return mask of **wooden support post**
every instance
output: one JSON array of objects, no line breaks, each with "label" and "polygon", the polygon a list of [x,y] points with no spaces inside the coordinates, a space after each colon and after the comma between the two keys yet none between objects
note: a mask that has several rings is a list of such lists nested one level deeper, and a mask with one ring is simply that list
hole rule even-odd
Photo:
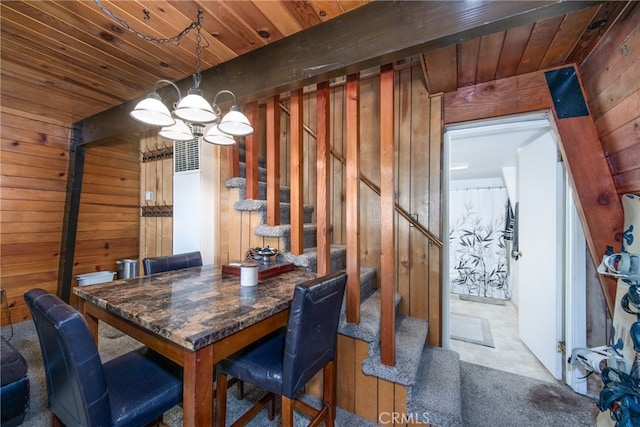
[{"label": "wooden support post", "polygon": [[57,289],[57,295],[64,301],[70,303],[73,274],[73,265],[75,257],[75,249],[77,236],[79,211],[86,151],[86,147],[81,145],[82,139],[82,127],[76,123],[72,128],[69,154],[70,158],[68,170],[69,180],[65,204],[65,213],[63,225],[59,262],[59,269]]},{"label": "wooden support post", "polygon": [[228,166],[227,170],[228,174],[227,178],[241,177],[240,176],[239,164],[240,160],[240,152],[239,145],[236,141],[236,144],[234,144],[230,147],[230,151],[227,157]]},{"label": "wooden support post", "polygon": [[291,243],[291,253],[298,255],[304,253],[304,221],[303,198],[304,175],[303,170],[304,163],[303,152],[303,92],[301,88],[290,92],[290,203]]},{"label": "wooden support post", "polygon": [[267,99],[266,110],[266,125],[267,133],[266,137],[267,145],[267,225],[272,226],[280,225],[280,172],[279,168],[280,162],[280,115],[279,96],[275,95]]},{"label": "wooden support post", "polygon": [[360,257],[359,196],[360,179],[359,128],[359,93],[360,87],[359,74],[347,75],[346,90],[346,194],[346,236],[347,258],[346,262],[348,278],[347,287],[347,322],[359,324],[360,320]]},{"label": "wooden support post", "polygon": [[381,293],[381,362],[386,365],[395,366],[395,257],[394,253],[395,245],[395,233],[394,220],[395,216],[394,179],[394,75],[393,64],[381,67],[380,80],[380,198],[381,202],[380,213],[381,253],[380,281]]},{"label": "wooden support post", "polygon": [[317,241],[317,272],[320,274],[327,274],[331,272],[330,242],[330,216],[329,193],[330,179],[329,175],[331,146],[330,141],[330,90],[328,82],[324,82],[317,85],[316,100],[317,104],[316,109],[317,124],[316,161],[317,200],[316,205]]},{"label": "wooden support post", "polygon": [[245,162],[246,199],[259,199],[259,150],[258,117],[258,102],[251,102],[246,105],[245,110],[247,118],[254,128],[254,134],[245,137]]}]

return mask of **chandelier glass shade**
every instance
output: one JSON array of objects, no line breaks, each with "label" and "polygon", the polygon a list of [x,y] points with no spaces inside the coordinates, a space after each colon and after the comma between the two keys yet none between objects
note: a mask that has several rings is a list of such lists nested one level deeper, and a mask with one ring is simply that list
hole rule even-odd
[{"label": "chandelier glass shade", "polygon": [[159,94],[154,89],[154,92],[150,93],[147,97],[138,103],[133,111],[131,111],[130,116],[136,120],[146,124],[157,126],[169,126],[176,123],[168,109],[162,102]]},{"label": "chandelier glass shade", "polygon": [[208,130],[204,134],[203,138],[206,142],[218,145],[231,145],[235,144],[235,139],[231,135],[220,130],[219,126],[212,125],[214,126],[208,126]]},{"label": "chandelier glass shade", "polygon": [[176,119],[174,124],[169,126],[165,126],[159,131],[159,135],[166,139],[182,141],[186,141],[194,139],[194,136],[192,132],[190,127],[183,121],[179,119]]}]

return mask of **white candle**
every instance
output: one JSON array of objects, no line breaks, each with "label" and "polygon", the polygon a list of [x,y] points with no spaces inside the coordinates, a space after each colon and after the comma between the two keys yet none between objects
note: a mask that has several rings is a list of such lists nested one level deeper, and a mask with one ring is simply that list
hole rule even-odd
[{"label": "white candle", "polygon": [[240,278],[240,282],[241,286],[256,286],[258,283],[258,266],[256,263],[246,262],[241,263]]}]

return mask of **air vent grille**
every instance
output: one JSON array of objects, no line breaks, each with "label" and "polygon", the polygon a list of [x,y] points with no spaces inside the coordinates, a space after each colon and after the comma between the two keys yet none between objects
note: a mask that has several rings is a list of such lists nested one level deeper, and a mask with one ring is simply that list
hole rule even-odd
[{"label": "air vent grille", "polygon": [[174,173],[198,171],[200,170],[199,144],[197,139],[187,141],[174,141],[174,153],[173,157],[174,161]]}]

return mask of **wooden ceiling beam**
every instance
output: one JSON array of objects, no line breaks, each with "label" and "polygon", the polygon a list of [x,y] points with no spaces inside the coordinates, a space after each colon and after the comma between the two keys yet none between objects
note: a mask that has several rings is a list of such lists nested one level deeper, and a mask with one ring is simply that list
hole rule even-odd
[{"label": "wooden ceiling beam", "polygon": [[[514,27],[584,9],[602,1],[557,1],[504,2],[453,2],[431,1],[401,2],[373,2],[333,19],[233,59],[203,72],[201,87],[206,98],[211,100],[219,89],[231,89],[242,102],[253,101],[307,85],[358,72],[368,68],[390,63],[433,50]],[[129,113],[139,100],[135,99],[81,121],[83,132],[82,144],[99,141],[124,132],[140,129],[139,125],[129,117]],[[160,90],[162,97],[172,104],[178,96],[173,89]],[[192,77],[176,82],[184,94],[191,85]]]}]

